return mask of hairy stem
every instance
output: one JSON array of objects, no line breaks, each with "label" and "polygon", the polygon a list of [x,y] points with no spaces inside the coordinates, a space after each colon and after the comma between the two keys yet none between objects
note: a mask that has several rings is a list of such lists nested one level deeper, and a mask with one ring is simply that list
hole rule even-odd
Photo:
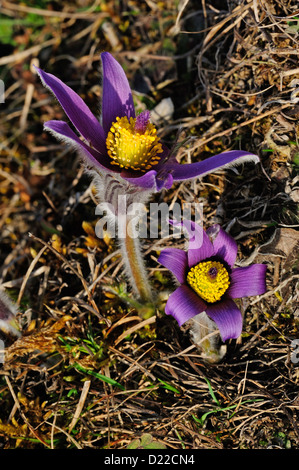
[{"label": "hairy stem", "polygon": [[131,218],[127,216],[126,227],[126,232],[123,237],[119,239],[122,255],[126,270],[126,273],[131,285],[133,291],[137,298],[146,303],[153,303],[153,298],[151,288],[149,284],[142,254],[142,249],[139,236],[132,236],[129,229],[132,222]]},{"label": "hairy stem", "polygon": [[191,336],[193,341],[201,351],[202,358],[211,363],[216,363],[220,361],[224,356],[226,352],[226,345],[222,344],[219,332],[215,323],[211,320],[209,318],[205,312],[203,312],[192,318],[191,323]]}]

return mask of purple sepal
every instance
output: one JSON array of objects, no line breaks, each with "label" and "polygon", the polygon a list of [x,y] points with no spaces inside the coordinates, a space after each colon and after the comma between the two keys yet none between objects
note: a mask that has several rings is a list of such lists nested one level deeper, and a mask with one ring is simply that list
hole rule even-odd
[{"label": "purple sepal", "polygon": [[165,313],[174,317],[180,326],[189,320],[196,315],[200,313],[206,309],[206,305],[202,299],[190,288],[184,284],[177,288],[170,296],[167,302],[165,309]]},{"label": "purple sepal", "polygon": [[158,259],[158,262],[171,271],[176,277],[178,281],[182,284],[184,283],[186,278],[188,265],[187,258],[187,254],[185,251],[175,248],[165,248],[161,253]]},{"label": "purple sepal", "polygon": [[233,266],[236,260],[237,256],[238,247],[236,242],[228,233],[224,231],[220,225],[216,224],[207,229],[207,234],[211,237],[214,249],[214,255],[222,259],[231,267]]},{"label": "purple sepal", "polygon": [[48,121],[44,124],[44,128],[57,137],[57,138],[67,142],[76,146],[86,158],[88,162],[92,164],[96,167],[100,167],[106,171],[113,171],[111,168],[110,159],[105,155],[100,154],[99,152],[88,145],[77,136],[65,121],[61,121],[51,120],[53,121]]},{"label": "purple sepal", "polygon": [[225,299],[218,303],[213,304],[209,304],[206,310],[207,315],[216,323],[223,341],[230,339],[235,339],[239,337],[242,331],[243,320],[242,315],[240,311],[234,301],[230,299]]},{"label": "purple sepal", "polygon": [[214,249],[212,244],[208,236],[201,226],[192,221],[186,220],[181,222],[169,221],[172,225],[177,226],[182,226],[186,229],[189,238],[187,255],[188,257],[188,264],[189,268],[193,267],[200,262],[214,255]]},{"label": "purple sepal", "polygon": [[122,117],[127,116],[129,120],[131,117],[135,118],[135,111],[133,99],[129,83],[122,67],[109,52],[103,52],[101,55],[103,70],[103,88],[102,111],[102,117],[103,127],[106,134],[108,133],[111,127],[112,123],[116,121],[116,117]]},{"label": "purple sepal", "polygon": [[245,151],[234,151],[228,151],[208,158],[202,161],[194,163],[188,164],[184,164],[174,163],[168,165],[168,171],[171,171],[174,179],[174,181],[182,181],[187,179],[191,179],[199,176],[203,177],[205,175],[218,170],[224,168],[250,161],[257,163],[260,161],[258,156]]},{"label": "purple sepal", "polygon": [[267,266],[264,264],[254,264],[247,267],[240,267],[232,269],[231,276],[230,274],[231,283],[226,293],[230,298],[240,298],[250,296],[263,295],[266,291],[266,274]]},{"label": "purple sepal", "polygon": [[105,136],[103,128],[79,95],[57,78],[51,74],[47,73],[40,69],[36,68],[39,75],[45,86],[49,88],[54,94],[72,123],[78,131],[95,149],[104,154],[106,153]]}]

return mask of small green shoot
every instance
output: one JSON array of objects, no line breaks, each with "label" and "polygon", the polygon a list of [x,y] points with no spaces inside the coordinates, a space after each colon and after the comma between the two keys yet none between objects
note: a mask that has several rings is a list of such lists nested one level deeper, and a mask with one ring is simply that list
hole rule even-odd
[{"label": "small green shoot", "polygon": [[[192,414],[194,421],[202,426],[203,426],[207,418],[210,414],[228,411],[235,410],[238,406],[253,402],[264,401],[261,399],[257,399],[255,400],[246,400],[240,404],[239,403],[225,407],[223,407],[219,406],[205,413],[199,418]],[[233,412],[229,417],[229,420],[234,414]]]},{"label": "small green shoot", "polygon": [[220,404],[216,396],[215,395],[210,382],[207,378],[204,379],[206,380],[209,390],[209,391],[214,402],[219,406],[220,406]]},{"label": "small green shoot", "polygon": [[180,441],[183,449],[186,449],[186,447],[184,443],[182,438],[177,430],[178,429],[175,429],[175,433]]},{"label": "small green shoot", "polygon": [[124,391],[125,389],[126,388],[113,379],[104,375],[94,371],[90,369],[87,369],[81,366],[80,364],[76,363],[73,366],[76,370],[85,374],[90,375],[110,385],[115,386],[119,388]]},{"label": "small green shoot", "polygon": [[154,440],[150,433],[146,433],[141,436],[141,439],[134,439],[127,447],[127,449],[166,449],[166,447],[164,444]]},{"label": "small green shoot", "polygon": [[170,391],[176,394],[180,394],[181,392],[173,386],[170,384],[160,379],[158,379],[161,385],[160,386],[165,389]]}]

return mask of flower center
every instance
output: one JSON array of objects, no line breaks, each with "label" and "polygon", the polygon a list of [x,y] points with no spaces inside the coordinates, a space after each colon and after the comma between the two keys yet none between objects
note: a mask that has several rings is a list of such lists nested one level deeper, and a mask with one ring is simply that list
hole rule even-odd
[{"label": "flower center", "polygon": [[117,118],[113,123],[107,136],[106,143],[108,154],[112,160],[112,164],[120,166],[121,168],[137,170],[144,172],[159,163],[163,149],[156,132],[155,126],[149,122],[149,111],[144,111],[136,118],[130,118],[129,121],[127,117]]},{"label": "flower center", "polygon": [[200,297],[208,302],[213,303],[219,300],[229,287],[230,281],[228,272],[222,263],[215,261],[203,261],[191,268],[187,276],[187,282]]}]

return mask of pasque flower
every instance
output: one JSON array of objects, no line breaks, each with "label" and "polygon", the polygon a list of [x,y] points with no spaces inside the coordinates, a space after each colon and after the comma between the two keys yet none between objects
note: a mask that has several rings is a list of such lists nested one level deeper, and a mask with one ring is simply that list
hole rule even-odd
[{"label": "pasque flower", "polygon": [[176,224],[181,224],[187,230],[189,237],[188,251],[172,248],[168,248],[162,251],[158,259],[160,263],[174,274],[180,285],[170,296],[166,305],[165,312],[175,318],[180,326],[203,311],[216,323],[223,341],[232,338],[236,338],[241,334],[243,321],[242,314],[233,299],[264,294],[266,290],[265,272],[267,268],[265,264],[255,264],[245,267],[234,267],[237,255],[237,245],[234,239],[218,225],[214,225],[206,231],[200,226],[191,221],[184,221]]},{"label": "pasque flower", "polygon": [[[127,208],[135,202],[146,202],[152,193],[171,188],[174,181],[186,180],[205,175],[219,169],[248,161],[259,162],[259,157],[246,151],[228,151],[199,162],[188,164],[179,164],[173,152],[163,144],[157,134],[157,129],[150,121],[150,112],[146,110],[136,115],[131,89],[123,69],[110,53],[102,52],[101,57],[103,69],[102,80],[103,87],[102,91],[101,122],[95,117],[80,96],[58,78],[40,69],[36,69],[42,81],[55,95],[74,127],[76,132],[64,121],[51,120],[44,124],[44,128],[59,138],[70,143],[80,152],[86,165],[86,169],[92,177],[99,198],[107,208],[107,213],[118,222],[123,214],[118,213],[118,196],[126,196],[126,205],[123,211],[128,212]],[[152,300],[150,288],[145,278],[146,276],[138,238],[132,240],[127,236],[121,243],[122,255],[133,290],[143,300]]]},{"label": "pasque flower", "polygon": [[[69,87],[56,77],[40,69],[36,69],[44,85],[50,89],[56,97],[81,138],[71,128],[65,121],[50,120],[44,124],[45,129],[54,134],[59,138],[72,143],[80,152],[87,163],[100,173],[108,174],[118,180],[131,186],[137,191],[147,191],[154,192],[159,191],[163,188],[170,188],[174,181],[186,180],[205,175],[219,169],[249,161],[257,163],[259,159],[256,155],[243,151],[230,151],[219,154],[199,162],[188,164],[179,164],[170,150],[159,139],[156,128],[150,121],[150,113],[147,109],[136,116],[131,89],[123,69],[110,53],[104,51],[101,55],[103,70],[102,114],[100,123],[81,98]],[[112,182],[109,178],[107,185]]]}]

